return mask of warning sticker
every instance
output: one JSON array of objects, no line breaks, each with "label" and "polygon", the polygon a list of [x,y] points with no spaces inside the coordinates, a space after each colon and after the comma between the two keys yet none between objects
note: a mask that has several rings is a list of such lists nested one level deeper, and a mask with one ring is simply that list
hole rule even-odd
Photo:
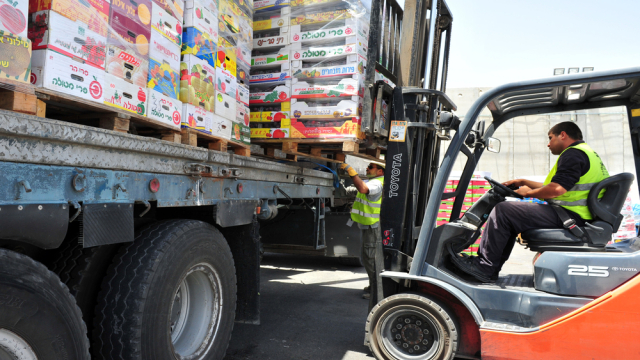
[{"label": "warning sticker", "polygon": [[396,142],[405,142],[407,125],[407,121],[391,121],[389,141]]},{"label": "warning sticker", "polygon": [[632,109],[631,112],[632,117],[640,117],[640,109]]}]

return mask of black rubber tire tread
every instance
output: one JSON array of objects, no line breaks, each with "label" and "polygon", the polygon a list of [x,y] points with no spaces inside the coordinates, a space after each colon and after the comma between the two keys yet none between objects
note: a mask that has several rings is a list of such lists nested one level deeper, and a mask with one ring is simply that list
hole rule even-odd
[{"label": "black rubber tire tread", "polygon": [[338,260],[342,265],[354,267],[362,267],[364,266],[362,262],[360,257],[359,256],[357,257],[339,257]]},{"label": "black rubber tire tread", "polygon": [[[152,224],[138,234],[134,242],[126,246],[121,247],[103,282],[95,317],[92,350],[94,359],[115,360],[156,360],[175,359],[167,329],[170,306],[173,293],[158,294],[159,290],[169,286],[174,293],[179,283],[173,284],[166,280],[167,274],[179,273],[177,279],[190,268],[179,269],[178,261],[193,261],[199,256],[207,256],[207,251],[217,257],[211,263],[218,272],[222,282],[224,307],[215,341],[205,359],[222,359],[228,346],[234,324],[236,303],[236,277],[232,254],[225,239],[218,229],[207,223],[194,220],[168,220]],[[197,242],[205,236],[206,242]]]},{"label": "black rubber tire tread", "polygon": [[40,360],[69,359],[90,360],[89,343],[85,324],[82,319],[82,315],[67,287],[62,283],[57,275],[50,271],[43,265],[24,255],[5,249],[0,249],[0,327],[11,331],[22,337],[32,348]]},{"label": "black rubber tire tread", "polygon": [[458,348],[458,328],[456,319],[451,316],[452,312],[444,305],[420,294],[408,293],[404,293],[389,296],[376,304],[369,314],[366,322],[365,333],[366,345],[368,345],[370,350],[376,359],[381,360],[401,360],[403,359],[388,358],[379,350],[374,330],[383,313],[395,306],[408,304],[419,307],[424,311],[428,312],[438,320],[447,332],[448,330],[450,346],[438,357],[433,358],[428,360],[450,360],[454,359]]},{"label": "black rubber tire tread", "polygon": [[48,268],[59,276],[61,280],[69,289],[82,313],[83,317],[88,329],[88,334],[92,333],[94,313],[101,284],[106,273],[121,244],[116,244],[85,248],[78,242],[76,237],[63,243],[61,247],[51,252],[47,259],[42,261]]}]

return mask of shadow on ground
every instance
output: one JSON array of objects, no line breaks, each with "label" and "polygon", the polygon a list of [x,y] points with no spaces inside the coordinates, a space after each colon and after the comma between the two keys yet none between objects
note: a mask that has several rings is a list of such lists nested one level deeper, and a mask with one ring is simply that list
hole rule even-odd
[{"label": "shadow on ground", "polygon": [[332,359],[345,360],[370,359],[368,348],[363,345],[365,324],[367,313],[368,300],[362,299],[363,287],[369,284],[364,268],[345,266],[330,258],[294,256],[290,255],[266,254],[262,262],[261,271],[261,325],[235,324],[229,348],[225,360],[265,359],[284,360],[290,359],[301,360]]}]

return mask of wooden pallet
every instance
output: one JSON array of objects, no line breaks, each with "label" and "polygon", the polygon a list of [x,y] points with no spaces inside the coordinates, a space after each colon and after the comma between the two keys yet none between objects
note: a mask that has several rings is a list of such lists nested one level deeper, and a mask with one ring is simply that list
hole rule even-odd
[{"label": "wooden pallet", "polygon": [[85,125],[97,127],[114,131],[158,138],[167,141],[195,146],[202,146],[214,150],[225,152],[231,148],[236,155],[250,156],[250,145],[236,143],[224,138],[206,134],[193,129],[185,129],[177,130],[164,123],[148,117],[122,111],[116,108],[103,104],[90,101],[74,96],[47,89],[39,88],[19,83],[15,84],[8,80],[2,79],[0,83],[0,109],[10,110],[33,115]]},{"label": "wooden pallet", "polygon": [[384,164],[385,160],[381,156],[381,149],[379,148],[375,151],[360,149],[360,141],[351,140],[321,139],[252,139],[252,143],[259,145],[265,149],[265,157],[279,159],[275,154],[276,150],[280,150],[287,155],[287,160],[296,161],[298,157],[301,157],[314,160],[338,163],[343,163],[347,155],[353,156]]}]

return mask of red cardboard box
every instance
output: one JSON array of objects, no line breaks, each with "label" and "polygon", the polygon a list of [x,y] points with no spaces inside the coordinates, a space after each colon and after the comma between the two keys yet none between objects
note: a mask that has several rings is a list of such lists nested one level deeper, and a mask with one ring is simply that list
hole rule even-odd
[{"label": "red cardboard box", "polygon": [[[150,23],[142,24],[136,19],[128,17],[126,13],[120,12],[112,6],[111,10],[109,36],[108,37],[108,45],[115,45],[130,53],[135,53],[136,56],[142,58],[148,58],[149,50],[149,43],[151,35],[151,28]],[[144,4],[139,5],[143,6]]]},{"label": "red cardboard box", "polygon": [[114,14],[118,14],[120,19],[115,21],[122,21],[121,17],[127,18],[137,23],[142,27],[150,28],[152,13],[152,2],[149,0],[112,0],[111,3],[110,22],[114,22]]}]

